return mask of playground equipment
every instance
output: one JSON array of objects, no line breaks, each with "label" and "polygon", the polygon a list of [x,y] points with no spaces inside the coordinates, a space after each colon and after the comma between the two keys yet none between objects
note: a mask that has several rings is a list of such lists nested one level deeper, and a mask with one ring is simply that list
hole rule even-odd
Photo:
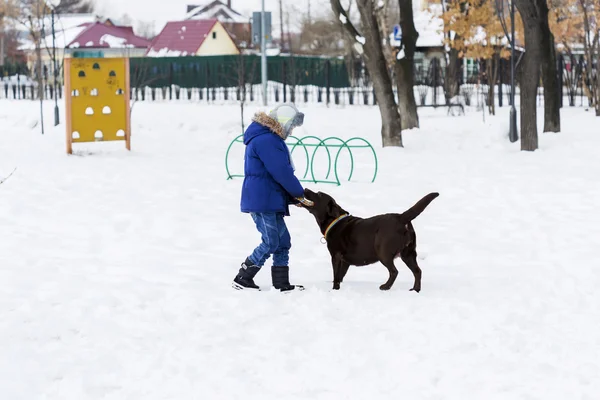
[{"label": "playground equipment", "polygon": [[[337,137],[330,137],[323,139],[313,136],[308,136],[300,138],[291,136],[287,139],[292,142],[287,144],[292,155],[297,148],[301,148],[305,154],[306,160],[306,165],[304,173],[299,180],[303,182],[335,184],[340,186],[339,166],[340,156],[343,150],[347,150],[350,162],[350,171],[347,181],[351,180],[354,173],[354,160],[353,149],[370,149],[374,160],[374,172],[371,182],[375,181],[378,171],[378,161],[376,152],[370,143],[365,139],[358,137],[351,138],[345,141]],[[321,179],[319,174],[315,174],[315,157],[320,150],[325,152],[328,162],[325,177]],[[233,146],[237,143],[243,144],[243,135],[239,135],[232,141],[227,149],[225,159],[225,164],[228,180],[238,177],[244,177],[244,174],[232,174],[230,169],[229,162],[230,153]],[[309,149],[314,149],[310,155]]]},{"label": "playground equipment", "polygon": [[130,140],[131,136],[130,109],[130,85],[129,58],[66,58],[65,63],[65,85],[67,153],[72,154],[72,143],[111,141],[125,141],[127,150],[131,150]]}]

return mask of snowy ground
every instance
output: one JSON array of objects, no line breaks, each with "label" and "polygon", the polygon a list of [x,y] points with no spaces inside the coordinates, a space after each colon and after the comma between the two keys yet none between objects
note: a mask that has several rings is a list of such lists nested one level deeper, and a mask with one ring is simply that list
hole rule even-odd
[{"label": "snowy ground", "polygon": [[[75,145],[76,155],[66,157],[63,128],[51,128],[52,104],[46,104],[47,133],[41,137],[37,123],[38,103],[0,101],[0,177],[19,169],[0,188],[0,398],[13,400],[152,399],[595,399],[600,391],[600,264],[598,260],[600,185],[600,120],[581,109],[563,109],[563,133],[541,135],[541,151],[524,154],[506,140],[507,107],[494,119],[471,110],[466,117],[447,117],[444,110],[422,110],[422,130],[405,133],[405,149],[380,149],[378,113],[374,107],[306,108],[305,128],[296,135],[365,137],[377,146],[381,172],[375,184],[364,183],[371,170],[357,173],[362,182],[306,186],[331,193],[345,208],[358,217],[404,210],[432,190],[442,193],[415,222],[424,277],[422,293],[409,292],[413,277],[403,264],[393,290],[384,293],[377,290],[388,274],[382,265],[350,270],[340,292],[330,292],[332,274],[328,254],[311,215],[294,207],[288,222],[293,237],[291,280],[307,285],[307,291],[287,296],[271,291],[247,294],[229,287],[240,263],[260,240],[249,217],[239,212],[240,180],[225,181],[224,154],[229,141],[239,134],[238,108],[187,104],[138,104],[134,108],[132,153],[127,153],[122,143]],[[258,274],[257,284],[270,285],[269,269]]]}]

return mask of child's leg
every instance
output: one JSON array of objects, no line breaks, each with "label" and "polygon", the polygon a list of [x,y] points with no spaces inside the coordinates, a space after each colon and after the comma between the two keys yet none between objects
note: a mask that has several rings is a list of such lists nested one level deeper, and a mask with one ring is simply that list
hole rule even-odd
[{"label": "child's leg", "polygon": [[279,238],[279,243],[277,248],[274,252],[273,257],[273,266],[278,267],[287,267],[289,264],[289,252],[291,248],[291,237],[284,220],[284,214],[277,214],[277,226]]},{"label": "child's leg", "polygon": [[284,221],[284,216],[279,214],[278,219],[279,245],[273,255],[272,278],[272,283],[275,288],[281,291],[304,290],[303,285],[291,285],[289,281],[289,253],[291,246],[291,239],[290,234]]},{"label": "child's leg", "polygon": [[268,258],[278,249],[280,242],[280,237],[278,229],[277,217],[275,213],[252,213],[251,215],[256,225],[257,230],[261,233],[261,243],[254,249],[253,253],[249,256],[249,260],[257,266],[262,267]]}]

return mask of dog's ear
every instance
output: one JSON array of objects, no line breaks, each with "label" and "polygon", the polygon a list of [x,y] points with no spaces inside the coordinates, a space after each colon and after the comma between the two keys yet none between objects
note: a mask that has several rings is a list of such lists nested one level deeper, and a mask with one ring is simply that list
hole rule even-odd
[{"label": "dog's ear", "polygon": [[327,206],[327,212],[329,216],[337,216],[337,215],[341,209],[338,204],[337,204],[333,198],[330,198],[328,203]]}]

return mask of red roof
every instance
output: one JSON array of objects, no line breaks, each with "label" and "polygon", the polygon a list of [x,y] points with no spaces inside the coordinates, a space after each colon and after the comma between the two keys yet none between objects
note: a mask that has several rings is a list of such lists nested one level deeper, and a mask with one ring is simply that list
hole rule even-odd
[{"label": "red roof", "polygon": [[216,19],[207,19],[205,20],[189,20],[168,22],[159,35],[153,40],[148,53],[180,53],[180,55],[195,55],[198,51],[217,21]]},{"label": "red roof", "polygon": [[135,35],[132,27],[126,26],[114,26],[106,25],[99,22],[91,24],[76,37],[66,48],[148,48],[151,43],[148,39]]}]

